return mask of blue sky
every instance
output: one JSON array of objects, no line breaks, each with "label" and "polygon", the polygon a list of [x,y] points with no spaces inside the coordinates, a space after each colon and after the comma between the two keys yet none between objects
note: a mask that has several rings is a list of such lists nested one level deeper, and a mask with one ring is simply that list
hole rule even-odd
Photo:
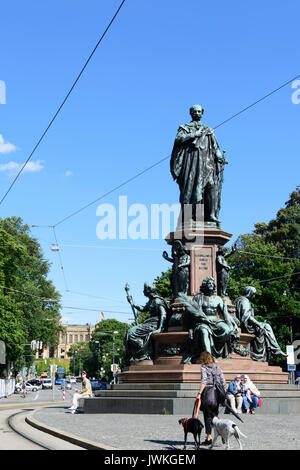
[{"label": "blue sky", "polygon": [[[298,2],[267,0],[248,3],[235,1],[206,3],[190,0],[184,3],[178,0],[150,1],[127,0],[64,107],[32,159],[30,167],[24,172],[0,207],[0,217],[19,216],[30,225],[55,225],[62,219],[171,153],[177,127],[190,120],[188,110],[192,104],[199,103],[205,108],[203,122],[212,127],[300,73]],[[120,1],[29,1],[6,2],[1,8],[0,49],[0,79],[6,84],[6,104],[0,104],[0,188],[2,197],[16,174],[16,170],[26,159],[49,122],[120,3]],[[103,310],[106,317],[125,321],[133,316],[125,298],[124,284],[129,281],[134,299],[144,303],[143,282],[152,280],[170,266],[161,256],[167,246],[165,240],[99,240],[96,235],[97,218],[96,210],[100,202],[118,205],[118,196],[127,196],[129,204],[173,204],[178,202],[178,187],[171,177],[167,160],[139,178],[56,227],[67,286],[63,278],[58,253],[50,251],[54,231],[46,227],[32,228],[32,233],[41,243],[45,256],[52,264],[50,277],[62,295],[62,317],[70,323],[95,323]],[[229,163],[225,170],[221,212],[222,228],[233,234],[233,242],[239,234],[250,232],[255,222],[271,220],[299,182],[299,105],[292,103],[293,88],[289,85],[248,111],[217,129],[216,134],[221,149],[226,149]]]}]

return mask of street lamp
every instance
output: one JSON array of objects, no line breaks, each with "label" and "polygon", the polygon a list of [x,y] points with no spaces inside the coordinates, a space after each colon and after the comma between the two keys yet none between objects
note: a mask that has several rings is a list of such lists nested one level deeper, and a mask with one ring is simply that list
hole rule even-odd
[{"label": "street lamp", "polygon": [[114,339],[115,341],[115,335],[119,334],[118,333],[118,331],[114,331],[113,334],[113,384],[115,384],[115,344]]}]

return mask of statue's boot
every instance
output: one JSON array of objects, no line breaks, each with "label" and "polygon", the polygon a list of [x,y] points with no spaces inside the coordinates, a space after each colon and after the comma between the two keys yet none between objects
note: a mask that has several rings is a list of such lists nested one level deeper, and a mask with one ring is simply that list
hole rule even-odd
[{"label": "statue's boot", "polygon": [[215,214],[216,212],[216,192],[214,187],[213,187],[208,191],[207,198],[209,210],[209,220],[213,222],[220,223]]}]

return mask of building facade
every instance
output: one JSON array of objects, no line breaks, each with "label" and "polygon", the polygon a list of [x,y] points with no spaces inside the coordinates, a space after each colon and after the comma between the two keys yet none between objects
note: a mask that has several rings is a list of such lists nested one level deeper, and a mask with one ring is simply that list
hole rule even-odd
[{"label": "building facade", "polygon": [[50,358],[67,358],[67,353],[72,345],[81,342],[89,342],[91,338],[92,334],[95,329],[95,326],[89,324],[83,325],[76,325],[62,324],[64,331],[60,333],[58,346],[54,348],[48,347],[43,349],[43,351],[39,353],[38,357],[43,359]]}]

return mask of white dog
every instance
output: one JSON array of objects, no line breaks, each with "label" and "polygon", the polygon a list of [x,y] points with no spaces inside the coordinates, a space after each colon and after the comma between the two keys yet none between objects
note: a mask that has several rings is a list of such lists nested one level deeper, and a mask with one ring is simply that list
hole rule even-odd
[{"label": "white dog", "polygon": [[214,431],[214,436],[210,448],[211,450],[219,436],[222,438],[223,444],[226,444],[227,451],[230,447],[229,440],[232,435],[235,437],[239,444],[240,450],[242,450],[242,444],[240,438],[242,436],[247,438],[240,430],[236,424],[232,421],[227,419],[219,419],[218,417],[214,417],[212,422]]}]

